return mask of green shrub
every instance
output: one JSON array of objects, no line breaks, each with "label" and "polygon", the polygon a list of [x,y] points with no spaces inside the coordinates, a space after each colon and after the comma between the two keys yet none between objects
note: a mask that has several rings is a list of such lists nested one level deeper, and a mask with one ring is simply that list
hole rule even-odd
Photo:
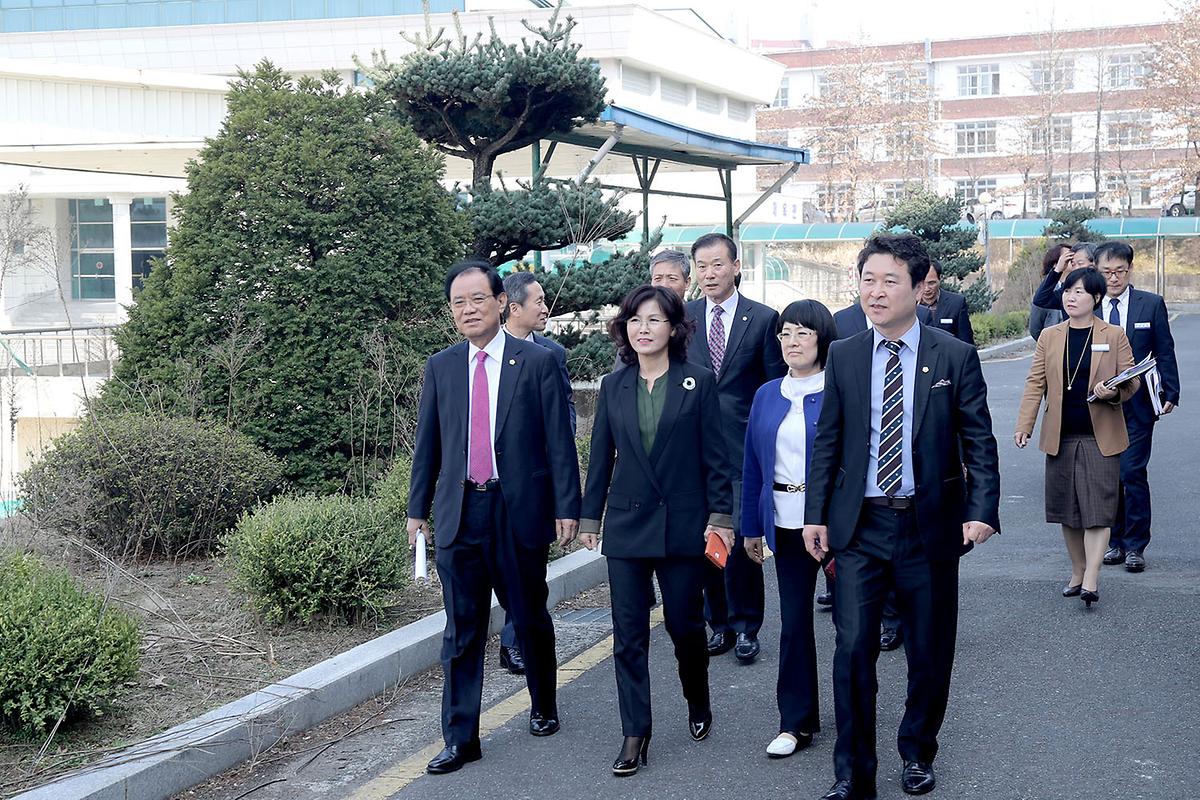
[{"label": "green shrub", "polygon": [[407,507],[412,465],[410,456],[398,455],[393,460],[385,475],[374,486],[372,495],[379,508],[400,527],[404,527],[407,516]]},{"label": "green shrub", "polygon": [[100,712],[123,683],[136,677],[139,660],[140,635],[132,618],[105,606],[104,598],[80,588],[65,571],[50,568],[32,556],[15,554],[0,561],[0,718],[5,726],[29,736],[43,735],[61,716],[69,719]]},{"label": "green shrub", "polygon": [[983,347],[1001,340],[1019,338],[1025,335],[1028,329],[1029,311],[1011,311],[1004,313],[990,313],[972,314],[970,318],[977,346]]},{"label": "green shrub", "polygon": [[248,594],[252,606],[270,623],[309,622],[321,617],[354,622],[378,612],[408,581],[404,520],[391,518],[381,503],[342,496],[294,496],[279,498],[244,516],[224,541],[235,572],[235,584]]},{"label": "green shrub", "polygon": [[51,449],[20,477],[19,488],[26,511],[35,524],[93,539],[114,556],[128,558],[206,554],[246,510],[270,494],[280,482],[281,463],[255,445],[248,437],[215,423],[141,414],[97,416],[55,441]]}]

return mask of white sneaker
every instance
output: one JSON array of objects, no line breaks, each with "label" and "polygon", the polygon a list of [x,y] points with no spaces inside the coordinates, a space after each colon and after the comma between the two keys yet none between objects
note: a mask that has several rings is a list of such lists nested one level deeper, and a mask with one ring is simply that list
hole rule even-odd
[{"label": "white sneaker", "polygon": [[797,743],[797,739],[793,734],[786,732],[782,732],[770,742],[766,749],[768,757],[773,758],[782,758],[790,756],[796,751]]}]

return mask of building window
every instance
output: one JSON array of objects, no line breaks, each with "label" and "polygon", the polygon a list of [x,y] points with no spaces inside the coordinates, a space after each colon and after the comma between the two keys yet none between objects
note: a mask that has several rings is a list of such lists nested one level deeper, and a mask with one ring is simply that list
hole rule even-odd
[{"label": "building window", "polygon": [[781,80],[776,96],[771,105],[776,108],[786,108],[789,104],[789,78],[785,75]]},{"label": "building window", "polygon": [[[1036,151],[1044,151],[1048,145],[1052,152],[1070,152],[1072,145],[1072,121],[1070,117],[1054,117],[1049,120],[1049,126],[1045,125],[1045,120],[1038,120],[1031,130],[1031,146]],[[1047,143],[1047,127],[1049,131],[1049,139]]]},{"label": "building window", "polygon": [[1135,206],[1144,207],[1152,205],[1152,192],[1153,182],[1149,174],[1143,173],[1129,173],[1124,175],[1116,174],[1106,175],[1105,182],[1106,193],[1119,200],[1121,207],[1130,208]]},{"label": "building window", "polygon": [[1143,53],[1122,53],[1109,56],[1106,61],[1106,79],[1107,87],[1111,89],[1123,89],[1138,88],[1146,72],[1145,57]]},{"label": "building window", "polygon": [[652,94],[653,90],[652,73],[622,64],[621,71],[622,88],[627,91],[648,96]]},{"label": "building window", "polygon": [[663,101],[678,105],[687,105],[688,101],[687,87],[684,83],[663,77],[660,80],[660,93]]},{"label": "building window", "polygon": [[1057,61],[1047,60],[1034,61],[1031,66],[1030,83],[1033,90],[1040,94],[1046,94],[1074,90],[1075,63],[1073,59],[1062,59]]},{"label": "building window", "polygon": [[752,116],[752,106],[748,102],[737,100],[731,98],[727,100],[727,115],[730,119],[738,121],[748,121]]},{"label": "building window", "polygon": [[908,102],[920,99],[923,95],[923,91],[917,91],[928,86],[928,74],[924,67],[888,71],[885,76],[884,92],[886,101],[898,103]]},{"label": "building window", "polygon": [[919,185],[900,181],[889,182],[884,183],[882,187],[882,206],[886,209],[893,208],[900,202],[912,191]]},{"label": "building window", "polygon": [[1000,95],[1000,79],[999,64],[979,64],[958,67],[958,96],[963,97],[990,96]]},{"label": "building window", "polygon": [[375,85],[375,81],[361,70],[355,69],[353,72],[352,80],[355,87],[373,88]]},{"label": "building window", "polygon": [[1109,147],[1140,147],[1149,146],[1151,142],[1152,120],[1151,114],[1146,112],[1122,112],[1114,114],[1107,115],[1106,120],[1107,142]]},{"label": "building window", "polygon": [[68,201],[70,225],[72,293],[72,299],[115,299],[115,259],[113,243],[113,212],[111,204],[105,199],[73,199]]},{"label": "building window", "polygon": [[167,243],[167,217],[166,198],[137,198],[130,205],[131,236],[132,246],[132,284],[135,289],[140,289],[145,278],[150,274],[152,261],[163,257]]},{"label": "building window", "polygon": [[835,136],[818,140],[816,147],[817,155],[814,156],[814,160],[821,163],[838,162],[844,162],[849,161],[856,148],[856,140],[852,137],[836,135]]},{"label": "building window", "polygon": [[696,94],[697,108],[701,111],[707,113],[716,114],[720,114],[720,96],[716,93],[705,90],[697,89]]},{"label": "building window", "polygon": [[[1050,181],[1050,205],[1062,205],[1071,200],[1071,184],[1070,177],[1066,175],[1058,175],[1052,177]],[[1031,201],[1035,207],[1044,207],[1046,204],[1044,196],[1047,181],[1043,179],[1038,181],[1032,186]],[[1090,197],[1090,192],[1086,194]]]},{"label": "building window", "polygon": [[984,178],[982,179],[960,179],[955,181],[955,198],[965,204],[972,204],[977,202],[979,197],[985,192],[995,195],[997,183],[995,178]]},{"label": "building window", "polygon": [[908,127],[902,127],[885,133],[884,141],[885,157],[890,160],[904,160],[924,157],[924,144],[917,132]]},{"label": "building window", "polygon": [[819,73],[816,77],[816,95],[819,97],[828,97],[832,89],[832,82],[829,76],[825,73]]},{"label": "building window", "polygon": [[833,215],[847,214],[853,210],[853,192],[850,184],[845,183],[829,185],[824,184],[818,189],[817,202],[818,207]]},{"label": "building window", "polygon": [[961,155],[967,155],[993,153],[996,149],[996,124],[993,120],[986,122],[975,122],[959,123],[955,124],[956,142],[956,154]]}]

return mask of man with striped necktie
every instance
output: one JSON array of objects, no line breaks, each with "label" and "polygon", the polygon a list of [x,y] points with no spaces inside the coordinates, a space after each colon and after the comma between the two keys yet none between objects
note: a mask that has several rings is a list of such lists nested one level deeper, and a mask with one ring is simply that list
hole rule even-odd
[{"label": "man with striped necktie", "polygon": [[833,343],[827,357],[824,400],[808,472],[804,538],[810,554],[820,561],[831,551],[836,558],[834,688],[837,735],[834,752],[836,782],[821,800],[863,800],[876,797],[875,706],[880,617],[888,589],[895,588],[907,637],[908,697],[898,739],[904,792],[920,795],[934,789],[933,761],[948,699],[957,623],[959,558],[999,529],[999,462],[979,359],[973,347],[940,330],[917,323],[917,303],[931,262],[923,242],[910,234],[872,236],[859,255],[860,295],[873,329]]}]

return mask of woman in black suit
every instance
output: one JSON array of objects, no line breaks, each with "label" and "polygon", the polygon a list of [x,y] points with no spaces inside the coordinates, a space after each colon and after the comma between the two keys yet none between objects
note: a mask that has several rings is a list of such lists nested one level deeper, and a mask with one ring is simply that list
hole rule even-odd
[{"label": "woman in black suit", "polygon": [[650,688],[648,659],[651,574],[659,579],[666,631],[673,641],[683,693],[688,704],[689,734],[698,742],[711,731],[707,641],[703,611],[706,535],[712,531],[732,547],[731,489],[714,374],[685,360],[692,326],[676,293],[645,284],[627,295],[609,329],[625,367],[602,379],[594,424],[579,539],[591,550],[598,545],[602,511],[614,624],[614,656],[624,743],[612,769],[615,775],[632,775],[645,763],[651,732]]}]

